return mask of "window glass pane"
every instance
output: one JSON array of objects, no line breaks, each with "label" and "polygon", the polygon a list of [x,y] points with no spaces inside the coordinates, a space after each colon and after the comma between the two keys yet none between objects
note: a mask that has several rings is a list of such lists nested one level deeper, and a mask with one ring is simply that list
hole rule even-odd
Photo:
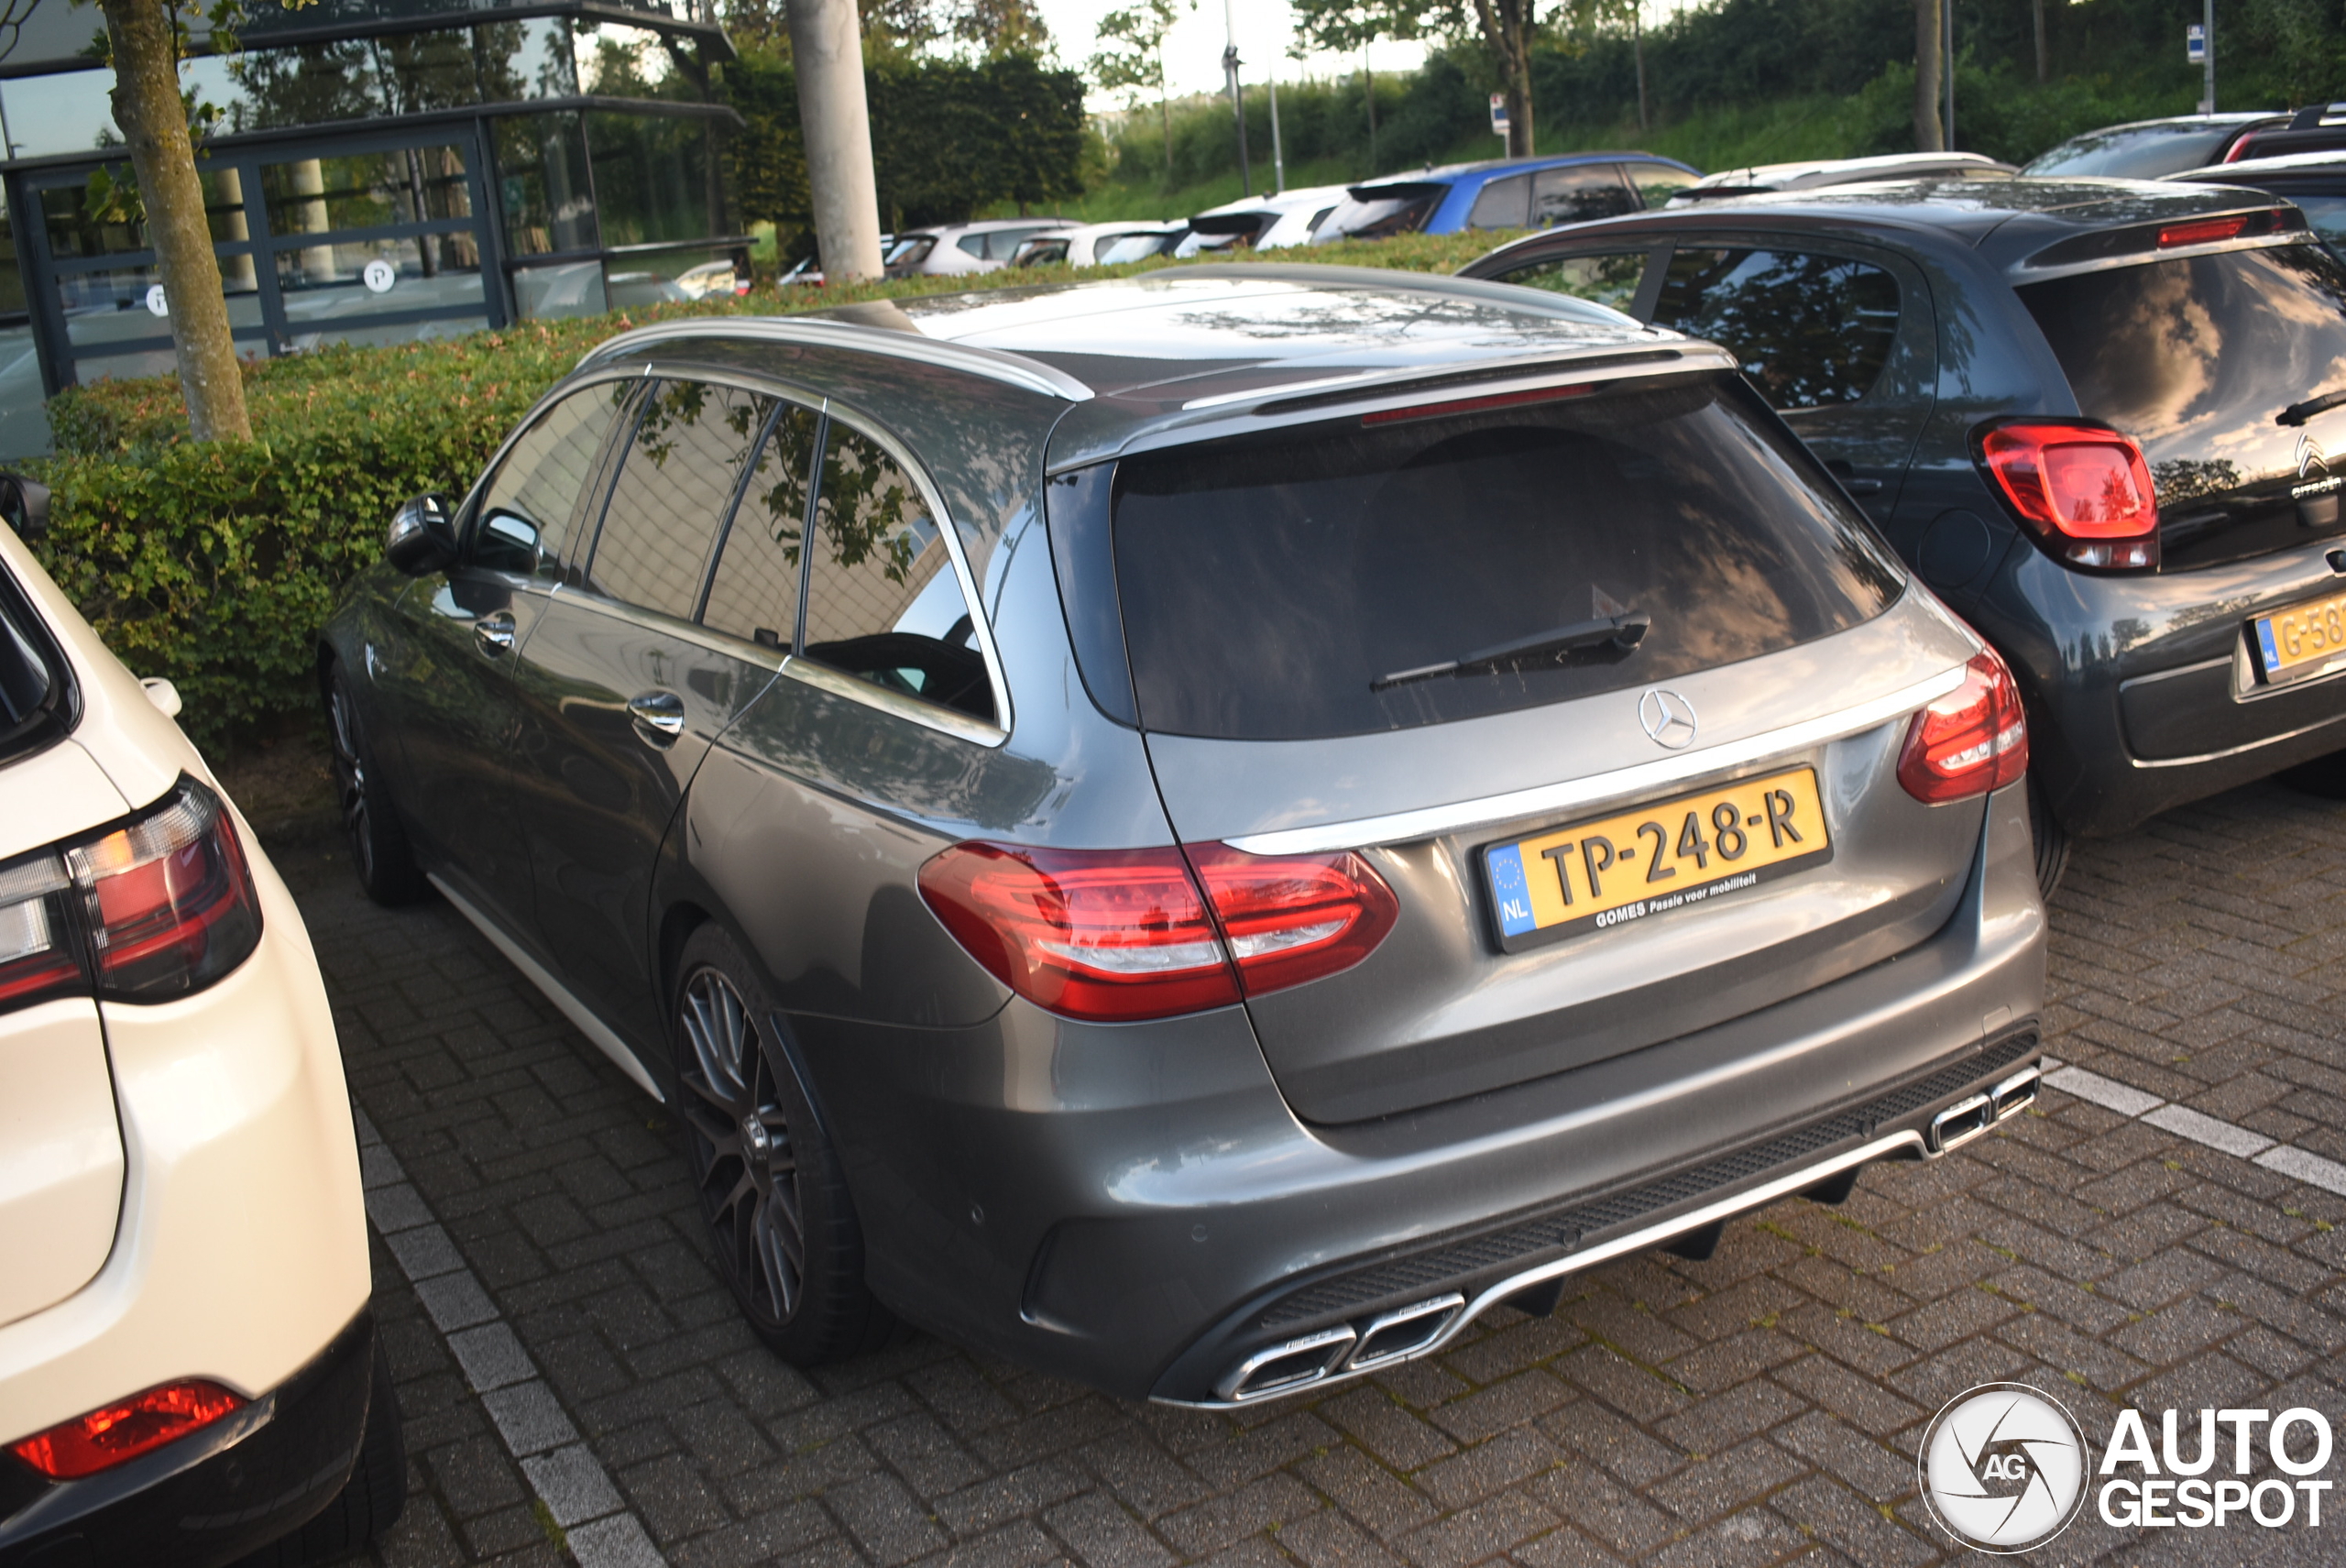
[{"label": "window glass pane", "polygon": [[[12,157],[27,157],[85,151],[106,146],[120,148],[123,139],[114,122],[111,108],[112,72],[104,69],[13,79],[0,83],[0,107],[4,107]],[[103,29],[103,21],[93,13],[84,13],[91,35]]]},{"label": "window glass pane", "polygon": [[518,438],[483,494],[474,526],[474,560],[497,571],[556,577],[578,502],[608,431],[636,384],[623,381],[583,389],[554,404]]},{"label": "window glass pane", "polygon": [[588,584],[594,590],[681,620],[693,617],[708,553],[773,400],[762,394],[695,381],[661,381],[648,396],[611,498],[594,552]]},{"label": "window glass pane", "polygon": [[1487,182],[1477,196],[1468,220],[1468,226],[1477,228],[1506,228],[1525,226],[1530,182],[1529,175],[1518,175]]},{"label": "window glass pane", "polygon": [[1538,171],[1533,181],[1530,224],[1536,227],[1592,220],[1638,210],[1640,203],[1622,180],[1617,167],[1610,164],[1551,169]]},{"label": "window glass pane", "polygon": [[1625,170],[1645,206],[1650,209],[1661,207],[1672,195],[1693,184],[1695,177],[1683,170],[1664,164],[1638,162],[1623,165]]},{"label": "window glass pane", "polygon": [[[1226,739],[1282,740],[1362,734],[1460,720],[1627,689],[1774,652],[1851,627],[1881,612],[1900,591],[1900,577],[1854,509],[1829,491],[1814,457],[1766,416],[1738,377],[1674,377],[1646,389],[1364,430],[1356,419],[1137,455],[1117,463],[1113,520],[1116,584],[1141,719],[1148,729]],[[1651,627],[1630,652],[1608,644],[1561,650],[1439,678],[1379,685],[1380,678],[1631,612],[1650,616]]]},{"label": "window glass pane", "polygon": [[[12,216],[6,210],[4,197],[0,197],[0,320],[21,315],[28,310],[22,280]],[[0,366],[5,366],[8,357],[5,350],[0,350]],[[6,371],[0,368],[0,378],[5,378]]]},{"label": "window glass pane", "polygon": [[233,63],[242,97],[230,117],[237,131],[373,118],[390,112],[366,39],[347,39],[280,49],[250,50]]},{"label": "window glass pane", "polygon": [[316,233],[472,216],[470,182],[461,149],[453,144],[323,159],[312,158],[262,166],[262,183],[270,226],[277,235]]},{"label": "window glass pane", "polygon": [[576,112],[501,118],[494,121],[499,186],[509,244],[517,255],[526,256],[594,249],[599,243],[579,115]]},{"label": "window glass pane", "polygon": [[717,120],[604,112],[586,115],[596,199],[606,246],[622,246],[707,238],[715,234]]},{"label": "window glass pane", "polygon": [[1650,253],[1642,251],[1573,256],[1543,260],[1506,275],[1501,280],[1586,300],[1626,313],[1631,308],[1642,281]]},{"label": "window glass pane", "polygon": [[1791,410],[1852,402],[1863,398],[1880,377],[1895,342],[1901,298],[1896,280],[1882,269],[1850,260],[1806,253],[1682,248],[1673,253],[1652,323],[1719,343],[1732,351],[1774,408]]},{"label": "window glass pane", "polygon": [[822,466],[806,610],[807,656],[900,695],[921,697],[988,720],[994,717],[992,692],[969,612],[937,521],[912,479],[875,442],[834,423]]},{"label": "window glass pane", "polygon": [[483,25],[471,29],[481,100],[491,103],[573,95],[578,91],[569,25],[564,17],[547,17]]},{"label": "window glass pane", "polygon": [[786,405],[751,472],[747,490],[727,532],[702,621],[711,629],[788,652],[796,631],[804,525],[817,416],[804,406]]}]

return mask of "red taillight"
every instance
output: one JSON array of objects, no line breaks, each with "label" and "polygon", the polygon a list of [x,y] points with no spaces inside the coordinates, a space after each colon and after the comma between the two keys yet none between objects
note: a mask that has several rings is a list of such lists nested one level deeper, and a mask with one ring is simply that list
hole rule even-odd
[{"label": "red taillight", "polygon": [[257,946],[260,920],[248,870],[230,817],[209,790],[189,780],[161,808],[95,841],[67,852],[67,861],[86,894],[100,993],[125,1000],[159,1001],[197,990],[240,963]]},{"label": "red taillight", "polygon": [[2158,232],[2156,245],[2161,249],[2222,241],[2238,236],[2247,228],[2251,220],[2247,214],[2163,226]]},{"label": "red taillight", "polygon": [[63,896],[71,885],[55,854],[46,854],[0,872],[0,1011],[31,1005],[56,996],[86,992],[87,987]]},{"label": "red taillight", "polygon": [[1252,855],[1218,842],[1187,846],[1249,995],[1259,995],[1341,971],[1365,959],[1394,927],[1398,904],[1386,883],[1359,854],[1350,851],[1326,855],[1268,857]]},{"label": "red taillight", "polygon": [[1381,879],[1358,855],[1256,857],[1214,843],[1137,850],[1069,850],[969,842],[948,849],[923,866],[918,879],[924,900],[971,956],[1017,993],[1054,1012],[1093,1021],[1135,1021],[1200,1011],[1237,1003],[1242,991],[1257,995],[1341,970],[1364,959],[1392,926],[1398,906]]},{"label": "red taillight", "polygon": [[241,1408],[247,1401],[228,1389],[204,1380],[183,1380],[150,1389],[127,1399],[97,1409],[10,1445],[13,1453],[41,1474],[56,1480],[78,1480],[127,1461],[203,1428]]},{"label": "red taillight", "polygon": [[1112,851],[1051,850],[969,842],[948,849],[922,866],[918,881],[924,899],[961,945],[997,979],[1036,1004],[1078,1018],[1115,1021],[1153,1018],[1231,1004],[1238,1000],[1237,981],[1186,862],[1177,849]]},{"label": "red taillight", "polygon": [[2025,774],[2029,754],[2025,721],[2016,683],[2001,657],[1989,649],[1968,662],[1963,685],[1914,715],[1898,765],[1899,781],[1911,795],[1928,804],[1942,804],[1979,795],[2018,782]]},{"label": "red taillight", "polygon": [[2006,501],[2057,557],[2075,565],[2104,570],[2155,570],[2160,559],[2155,489],[2140,445],[2123,433],[2099,426],[2067,422],[2027,421],[1992,426],[1980,436],[1980,459]]},{"label": "red taillight", "polygon": [[0,1012],[57,996],[92,993],[117,1001],[159,1002],[197,991],[236,967],[258,945],[260,916],[248,867],[229,816],[208,787],[183,779],[179,789],[126,826],[0,870]]}]

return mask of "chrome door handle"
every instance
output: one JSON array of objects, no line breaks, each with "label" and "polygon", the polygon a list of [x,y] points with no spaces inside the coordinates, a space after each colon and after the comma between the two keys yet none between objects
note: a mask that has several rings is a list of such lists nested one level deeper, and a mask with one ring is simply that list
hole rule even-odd
[{"label": "chrome door handle", "polygon": [[685,706],[680,696],[664,690],[655,689],[631,697],[627,704],[630,716],[639,733],[648,743],[664,747],[681,735],[685,727]]},{"label": "chrome door handle", "polygon": [[512,651],[517,639],[517,626],[510,612],[499,611],[475,620],[473,630],[483,653],[492,657]]}]

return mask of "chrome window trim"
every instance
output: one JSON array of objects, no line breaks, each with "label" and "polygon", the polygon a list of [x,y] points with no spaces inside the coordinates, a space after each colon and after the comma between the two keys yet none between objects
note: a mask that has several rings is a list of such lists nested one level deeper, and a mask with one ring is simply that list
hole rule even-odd
[{"label": "chrome window trim", "polygon": [[981,746],[997,747],[1006,742],[1006,732],[957,711],[895,693],[808,658],[793,655],[783,660],[779,674],[829,694],[864,705],[905,720]]},{"label": "chrome window trim", "polygon": [[849,350],[941,366],[1076,404],[1094,397],[1092,389],[1062,370],[1025,356],[928,337],[919,333],[824,320],[743,316],[710,316],[654,324],[618,334],[589,350],[574,368],[581,371],[607,358],[647,346],[694,337],[723,336]]},{"label": "chrome window trim", "polygon": [[1232,848],[1257,855],[1309,854],[1415,841],[1569,810],[1683,782],[1858,734],[1909,714],[1963,685],[1967,666],[1957,665],[1924,680],[1850,707],[1726,743],[1569,781],[1394,814],[1231,838]]},{"label": "chrome window trim", "polygon": [[[475,509],[481,499],[486,482],[497,474],[521,433],[527,432],[553,405],[575,392],[607,382],[645,378],[651,373],[648,367],[612,368],[597,374],[579,376],[575,371],[541,397],[515,423],[456,503],[453,514],[455,519],[460,553],[469,547]],[[560,583],[560,577],[544,578],[533,574],[526,579],[512,574],[499,574],[517,581]],[[590,485],[599,493],[602,475],[598,472],[590,477]],[[595,527],[599,528],[600,511],[595,513]],[[566,540],[564,554],[566,559],[570,544]],[[597,446],[598,458],[605,448]]]}]

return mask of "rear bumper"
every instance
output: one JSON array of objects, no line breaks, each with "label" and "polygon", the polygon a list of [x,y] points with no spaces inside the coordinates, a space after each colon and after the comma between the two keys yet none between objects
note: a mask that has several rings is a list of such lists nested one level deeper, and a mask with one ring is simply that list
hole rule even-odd
[{"label": "rear bumper", "polygon": [[2066,569],[2023,540],[2015,543],[1992,587],[1971,613],[1981,630],[2012,662],[2030,698],[2032,763],[2059,819],[2071,832],[2092,838],[2123,833],[2161,811],[2220,792],[2346,747],[2346,673],[2281,690],[2259,688],[2246,667],[2243,629],[2253,617],[2346,589],[2346,578],[2328,560],[2340,543],[2331,536],[2263,558],[2166,575],[2096,576]]},{"label": "rear bumper", "polygon": [[49,1483],[13,1456],[0,1453],[0,1568],[98,1568],[106,1564],[153,1563],[198,1568],[230,1563],[296,1530],[320,1511],[345,1484],[357,1457],[367,1418],[375,1330],[370,1313],[363,1311],[318,1354],[276,1388],[213,1425],[113,1470],[75,1482]]},{"label": "rear bumper", "polygon": [[[1344,1128],[1304,1124],[1280,1097],[1240,1010],[1124,1028],[1070,1025],[1015,1002],[981,1029],[928,1031],[790,1020],[860,1208],[872,1287],[905,1316],[1019,1361],[1134,1397],[1210,1402],[1231,1367],[1256,1351],[1453,1290],[1468,1300],[1592,1262],[1620,1236],[1653,1238],[1775,1197],[1787,1175],[1819,1180],[1817,1165],[1905,1151],[1937,1111],[2034,1059],[2023,1039],[2042,1002],[2045,933],[2023,791],[1993,796],[1969,883],[1945,928],[1895,959],[1708,1030],[1513,1089]],[[1724,1160],[1741,1164],[1601,1224],[1569,1215]],[[1325,1281],[1353,1280],[1393,1269],[1387,1286],[1307,1296]],[[1457,1267],[1454,1249],[1513,1238]],[[1512,1234],[1561,1220],[1544,1242]]]}]

